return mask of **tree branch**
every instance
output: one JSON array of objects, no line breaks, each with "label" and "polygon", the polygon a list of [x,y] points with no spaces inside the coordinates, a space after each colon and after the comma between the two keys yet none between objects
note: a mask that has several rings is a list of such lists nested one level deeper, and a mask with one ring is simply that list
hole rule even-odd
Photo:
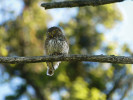
[{"label": "tree branch", "polygon": [[51,56],[42,56],[26,57],[0,57],[0,63],[31,63],[44,62],[63,61],[83,61],[96,62],[107,63],[111,63],[126,64],[133,64],[133,57],[118,56],[110,55],[111,56],[103,55],[77,55],[71,54],[73,55],[67,55]]},{"label": "tree branch", "polygon": [[46,9],[59,8],[72,7],[76,7],[91,6],[95,6],[107,4],[119,2],[125,1],[123,0],[75,0],[77,1],[74,0],[73,1],[69,1],[55,2],[47,3],[43,3],[40,5]]}]

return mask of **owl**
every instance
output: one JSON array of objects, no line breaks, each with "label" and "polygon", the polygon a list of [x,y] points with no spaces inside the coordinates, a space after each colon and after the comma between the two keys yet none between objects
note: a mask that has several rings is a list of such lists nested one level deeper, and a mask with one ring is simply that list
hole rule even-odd
[{"label": "owl", "polygon": [[[62,31],[59,27],[53,27],[49,28],[46,34],[45,47],[45,51],[47,55],[67,55],[69,51],[69,46],[65,36]],[[59,62],[46,62],[47,64],[47,75],[51,76],[55,73],[54,72],[58,67],[61,62],[62,61],[57,61]]]}]

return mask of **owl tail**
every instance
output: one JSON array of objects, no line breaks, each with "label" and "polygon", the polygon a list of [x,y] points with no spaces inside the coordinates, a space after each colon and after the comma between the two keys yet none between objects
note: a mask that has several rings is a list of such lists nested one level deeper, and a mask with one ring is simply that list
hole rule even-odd
[{"label": "owl tail", "polygon": [[48,76],[52,76],[54,73],[54,69],[52,68],[48,68],[47,70],[47,74]]},{"label": "owl tail", "polygon": [[47,70],[47,74],[48,76],[52,76],[54,73],[54,72],[58,67],[60,62],[53,62],[51,63],[47,63],[48,67]]}]

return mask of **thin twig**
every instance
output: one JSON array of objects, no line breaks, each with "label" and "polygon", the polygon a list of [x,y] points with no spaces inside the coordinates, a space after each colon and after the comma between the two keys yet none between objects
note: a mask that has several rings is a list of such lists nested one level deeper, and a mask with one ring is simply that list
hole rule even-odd
[{"label": "thin twig", "polygon": [[0,63],[31,63],[44,62],[59,61],[84,61],[95,62],[108,63],[112,63],[127,64],[133,64],[133,57],[118,56],[110,55],[111,56],[105,55],[78,55],[80,54],[74,55],[75,54],[71,55],[67,55],[51,56],[42,56],[26,57],[0,57]]},{"label": "thin twig", "polygon": [[40,5],[46,9],[59,8],[72,7],[76,7],[91,6],[95,6],[107,4],[119,2],[125,1],[123,0],[72,0],[74,1],[69,1],[55,2],[47,3],[43,3]]}]

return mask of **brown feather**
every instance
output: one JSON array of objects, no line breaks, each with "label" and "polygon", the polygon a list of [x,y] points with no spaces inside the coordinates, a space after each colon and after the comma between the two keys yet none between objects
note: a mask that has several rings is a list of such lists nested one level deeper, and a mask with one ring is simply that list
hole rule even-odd
[{"label": "brown feather", "polygon": [[[68,54],[69,48],[68,42],[67,42],[66,38],[60,28],[56,27],[53,27],[49,28],[47,32],[47,36],[45,42],[45,50],[47,55],[57,55],[64,54]],[[55,69],[58,68],[60,62],[55,62],[52,64],[49,62],[47,62],[48,69],[47,74],[47,75],[51,75],[49,76],[53,75]]]}]

